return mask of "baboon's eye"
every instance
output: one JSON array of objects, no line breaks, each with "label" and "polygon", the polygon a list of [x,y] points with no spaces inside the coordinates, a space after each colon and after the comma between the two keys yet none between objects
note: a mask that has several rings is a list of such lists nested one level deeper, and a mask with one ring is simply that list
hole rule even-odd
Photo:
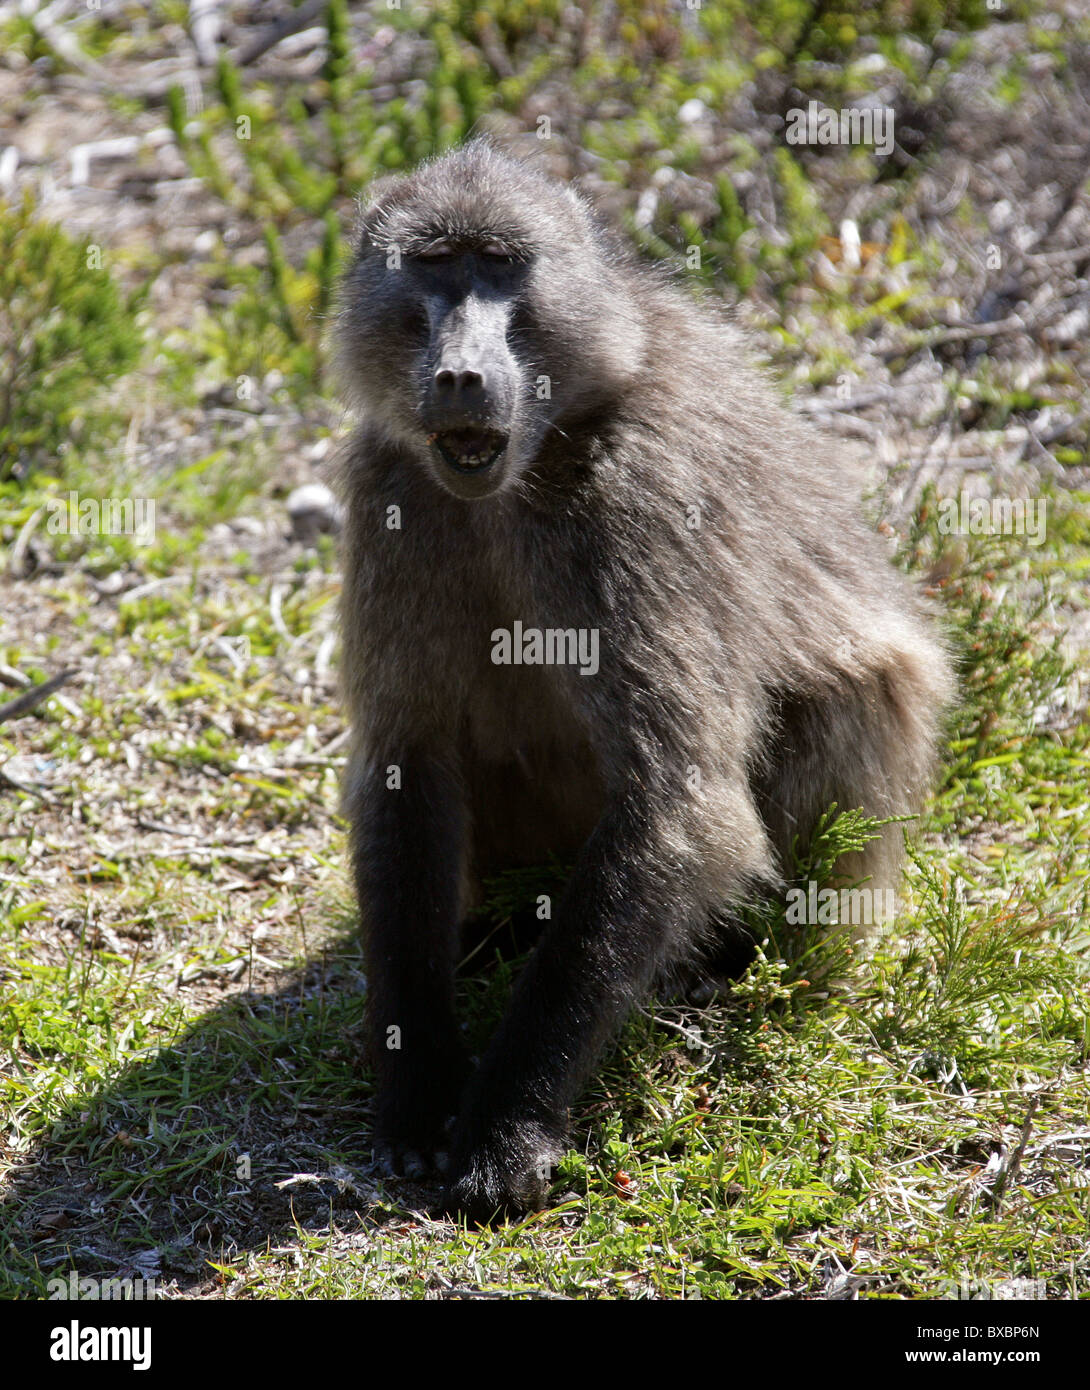
[{"label": "baboon's eye", "polygon": [[475,255],[497,267],[513,266],[520,263],[520,258],[512,253],[508,248],[498,241],[490,241],[473,248],[464,248],[445,241],[436,241],[414,253],[414,259],[431,265],[446,263],[466,254],[471,249]]}]

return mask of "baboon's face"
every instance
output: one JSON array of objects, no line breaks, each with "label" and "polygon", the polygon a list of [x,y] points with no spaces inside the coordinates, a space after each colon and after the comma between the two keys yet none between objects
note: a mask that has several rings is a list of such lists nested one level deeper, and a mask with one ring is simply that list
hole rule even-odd
[{"label": "baboon's face", "polygon": [[356,258],[343,286],[339,347],[344,385],[370,420],[411,450],[442,486],[459,497],[478,500],[509,486],[531,468],[550,429],[601,404],[628,383],[638,364],[642,336],[584,205],[569,191],[483,145],[470,145],[441,167],[426,165],[414,175],[379,183],[364,213]]},{"label": "baboon's face", "polygon": [[420,247],[406,250],[395,267],[384,266],[377,293],[389,317],[391,352],[403,377],[385,403],[387,410],[395,401],[400,424],[414,443],[427,445],[429,464],[442,485],[463,498],[478,498],[498,490],[525,450],[529,418],[525,372],[509,342],[530,261],[505,242],[439,234]]}]

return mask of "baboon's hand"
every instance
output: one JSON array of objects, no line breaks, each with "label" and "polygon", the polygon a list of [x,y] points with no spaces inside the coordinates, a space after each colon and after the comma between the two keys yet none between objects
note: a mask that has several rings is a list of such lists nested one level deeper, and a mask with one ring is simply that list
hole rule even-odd
[{"label": "baboon's hand", "polygon": [[563,1148],[562,1136],[535,1122],[516,1121],[494,1124],[483,1135],[478,1125],[463,1120],[457,1125],[444,1198],[445,1209],[452,1215],[465,1215],[473,1224],[482,1225],[542,1208],[554,1166]]},{"label": "baboon's hand", "polygon": [[424,1180],[445,1173],[448,1165],[446,1147],[441,1138],[433,1142],[406,1141],[395,1138],[386,1139],[376,1132],[374,1147],[375,1162],[384,1175],[390,1177],[405,1177],[415,1180]]},{"label": "baboon's hand", "polygon": [[417,1179],[444,1173],[447,1168],[447,1155],[462,1088],[469,1069],[460,1056],[440,1073],[437,1066],[419,1072],[405,1068],[395,1076],[388,1076],[379,1084],[373,1139],[375,1161],[388,1176],[404,1176]]}]

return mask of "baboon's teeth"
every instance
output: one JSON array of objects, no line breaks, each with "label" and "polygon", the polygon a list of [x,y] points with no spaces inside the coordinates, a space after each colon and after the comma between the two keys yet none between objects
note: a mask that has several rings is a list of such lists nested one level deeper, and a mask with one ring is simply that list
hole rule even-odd
[{"label": "baboon's teeth", "polygon": [[460,428],[431,436],[445,462],[458,471],[471,472],[487,468],[496,461],[507,445],[507,436],[491,429]]}]

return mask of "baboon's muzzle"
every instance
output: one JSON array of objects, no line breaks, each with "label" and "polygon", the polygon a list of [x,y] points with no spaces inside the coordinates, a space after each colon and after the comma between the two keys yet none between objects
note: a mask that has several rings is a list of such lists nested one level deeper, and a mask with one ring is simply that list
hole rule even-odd
[{"label": "baboon's muzzle", "polygon": [[513,406],[517,392],[518,369],[506,340],[511,305],[502,297],[471,293],[452,305],[432,306],[433,337],[429,349],[431,368],[424,395],[422,419],[440,480],[456,495],[482,498],[502,483],[503,468],[499,465],[509,445]]}]

